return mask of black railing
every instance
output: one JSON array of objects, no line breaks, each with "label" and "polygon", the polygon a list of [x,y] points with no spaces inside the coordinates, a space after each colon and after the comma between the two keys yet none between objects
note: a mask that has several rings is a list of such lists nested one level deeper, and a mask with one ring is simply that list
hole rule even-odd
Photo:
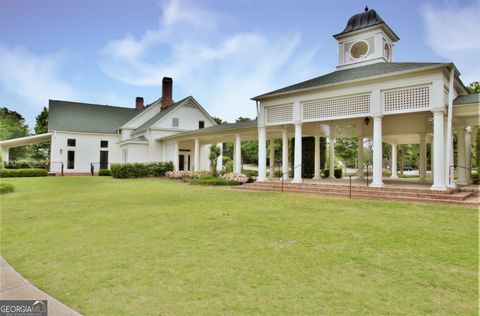
[{"label": "black railing", "polygon": [[64,163],[62,162],[50,162],[50,171],[53,171],[51,170],[56,168],[51,168],[55,165],[60,165],[60,167],[61,175],[64,176]]},{"label": "black railing", "polygon": [[[281,181],[282,181],[281,184],[282,184],[281,187],[281,192],[284,192],[284,183],[285,175],[288,175],[289,174],[288,170],[287,172],[282,172]],[[301,164],[297,165],[297,166],[293,168],[294,173],[295,171],[295,169],[302,166],[302,164]],[[304,183],[304,179],[302,176],[302,183]]]},{"label": "black railing", "polygon": [[95,171],[96,170],[105,169],[109,169],[110,165],[110,163],[90,162],[90,172],[92,176],[94,175]]}]

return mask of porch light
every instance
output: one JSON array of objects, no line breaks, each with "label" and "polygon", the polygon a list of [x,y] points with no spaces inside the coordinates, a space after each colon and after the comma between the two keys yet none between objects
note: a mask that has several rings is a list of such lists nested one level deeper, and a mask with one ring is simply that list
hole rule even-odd
[{"label": "porch light", "polygon": [[367,125],[368,126],[370,122],[370,118],[369,117],[365,117],[364,121],[365,125]]},{"label": "porch light", "polygon": [[63,149],[60,149],[60,155],[62,155],[63,151]]}]

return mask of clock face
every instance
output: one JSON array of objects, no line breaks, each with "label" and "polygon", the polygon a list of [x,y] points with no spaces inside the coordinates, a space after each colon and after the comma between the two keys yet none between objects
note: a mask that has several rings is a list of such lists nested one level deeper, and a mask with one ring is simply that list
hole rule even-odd
[{"label": "clock face", "polygon": [[351,57],[355,59],[360,59],[364,57],[368,54],[369,48],[368,44],[364,41],[358,41],[352,45],[350,52]]}]

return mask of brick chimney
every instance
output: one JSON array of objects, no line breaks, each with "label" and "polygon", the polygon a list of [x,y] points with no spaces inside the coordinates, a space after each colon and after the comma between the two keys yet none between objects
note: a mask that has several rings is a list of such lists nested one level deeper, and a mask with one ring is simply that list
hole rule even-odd
[{"label": "brick chimney", "polygon": [[144,101],[143,97],[136,97],[135,108],[138,110],[143,110],[144,108]]},{"label": "brick chimney", "polygon": [[164,109],[168,107],[173,103],[172,98],[172,88],[173,82],[172,78],[166,77],[164,77],[162,81],[162,109]]}]

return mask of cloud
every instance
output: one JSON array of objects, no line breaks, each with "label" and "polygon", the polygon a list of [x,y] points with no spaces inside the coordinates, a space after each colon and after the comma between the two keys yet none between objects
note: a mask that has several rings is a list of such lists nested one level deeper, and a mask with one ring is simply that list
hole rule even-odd
[{"label": "cloud", "polygon": [[19,97],[32,107],[35,108],[41,107],[47,104],[49,98],[68,99],[74,98],[76,94],[73,88],[61,79],[61,71],[66,58],[68,54],[66,51],[60,51],[51,55],[37,56],[31,53],[23,47],[11,47],[0,44],[0,87],[5,91]]},{"label": "cloud", "polygon": [[162,12],[157,29],[147,30],[139,36],[128,34],[122,38],[109,41],[100,53],[99,64],[102,70],[111,77],[126,84],[142,87],[149,86],[160,86],[163,76],[172,76],[176,87],[186,94],[190,94],[197,98],[212,114],[230,120],[241,115],[255,116],[255,108],[250,98],[256,95],[289,83],[304,79],[312,75],[312,71],[317,68],[314,63],[318,48],[301,49],[301,36],[295,32],[285,33],[245,32],[227,33],[224,26],[230,19],[217,13],[196,7],[193,3],[177,0],[172,0],[159,5]]},{"label": "cloud", "polygon": [[443,5],[438,3],[434,5],[430,4],[426,4],[420,8],[420,12],[423,17],[426,33],[426,37],[427,45],[438,55],[448,59],[455,63],[462,73],[462,78],[465,84],[467,84],[475,80],[480,80],[480,64],[477,59],[480,55],[480,42],[477,35],[480,34],[480,1],[474,1],[468,6],[460,7],[457,2],[444,2]]}]

